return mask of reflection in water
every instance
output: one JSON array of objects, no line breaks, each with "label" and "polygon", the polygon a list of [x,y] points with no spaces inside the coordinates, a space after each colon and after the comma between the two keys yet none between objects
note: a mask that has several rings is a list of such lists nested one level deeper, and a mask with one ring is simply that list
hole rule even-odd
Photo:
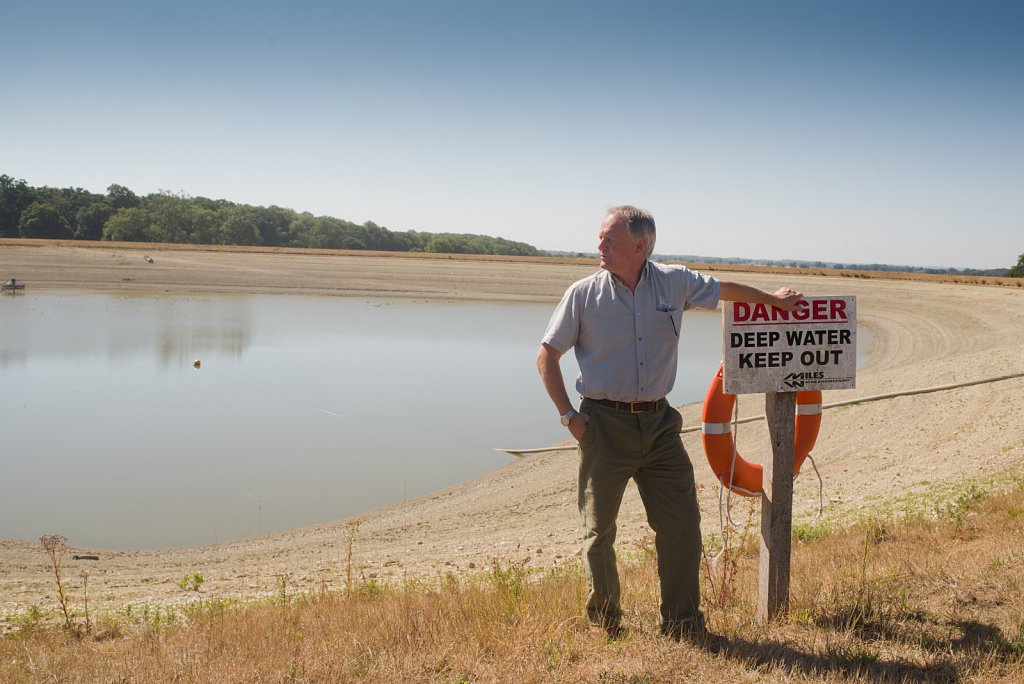
[{"label": "reflection in water", "polygon": [[[567,438],[534,370],[535,352],[554,305],[384,301],[288,296],[149,297],[35,295],[0,301],[0,390],[5,402],[1,415],[0,536],[34,540],[43,534],[60,533],[77,546],[148,548],[212,543],[334,520],[444,488],[512,461],[492,448],[545,446]],[[686,314],[674,404],[700,400],[721,354],[720,314],[692,311]],[[576,373],[569,354],[562,363],[570,390]]]},{"label": "reflection in water", "polygon": [[228,357],[240,357],[244,351],[250,334],[250,299],[243,297],[196,298],[185,299],[144,297],[118,297],[35,295],[18,300],[18,306],[5,306],[0,311],[3,337],[0,341],[0,366],[25,363],[29,357],[69,357],[90,358],[102,355],[113,361],[138,356],[153,356],[156,364],[163,368],[180,365],[191,353],[212,352]]}]

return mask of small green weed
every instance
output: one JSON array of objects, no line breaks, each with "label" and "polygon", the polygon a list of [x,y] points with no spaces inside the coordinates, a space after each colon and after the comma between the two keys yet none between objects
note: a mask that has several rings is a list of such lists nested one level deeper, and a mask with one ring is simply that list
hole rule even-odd
[{"label": "small green weed", "polygon": [[385,586],[377,579],[372,577],[359,583],[356,588],[356,593],[363,596],[372,597],[376,597],[382,595],[385,590]]},{"label": "small green weed", "polygon": [[1024,663],[1024,636],[1018,638],[1014,640],[1007,640],[1000,632],[988,642],[993,653],[1014,662],[1020,663]]},{"label": "small green weed", "polygon": [[799,523],[792,525],[792,539],[799,543],[809,543],[821,540],[829,537],[834,533],[834,529],[831,523],[823,521],[812,521],[814,522]]},{"label": "small green weed", "polygon": [[945,517],[954,522],[957,527],[961,527],[963,525],[966,515],[981,501],[986,497],[987,493],[982,487],[975,483],[970,483],[951,498],[945,502],[944,511]]},{"label": "small green weed", "polygon": [[288,573],[283,573],[276,575],[277,589],[276,599],[278,604],[285,605],[289,602],[288,590],[288,586],[292,581],[292,575]]},{"label": "small green weed", "polygon": [[522,611],[524,594],[528,579],[529,571],[525,566],[531,559],[527,557],[521,561],[512,561],[503,567],[498,559],[494,560],[490,576],[491,585],[497,590],[504,612],[508,616],[516,616]]},{"label": "small green weed", "polygon": [[44,616],[42,611],[37,604],[32,604],[25,612],[15,615],[12,620],[16,627],[15,628],[18,633],[25,633],[33,631],[40,627]]},{"label": "small green weed", "polygon": [[201,585],[205,582],[203,575],[197,572],[186,575],[177,585],[183,590],[199,592]]}]

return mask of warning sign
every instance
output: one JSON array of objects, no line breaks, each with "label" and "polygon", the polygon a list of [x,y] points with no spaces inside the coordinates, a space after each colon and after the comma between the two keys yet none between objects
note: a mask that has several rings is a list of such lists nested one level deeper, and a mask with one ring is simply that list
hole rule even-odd
[{"label": "warning sign", "polygon": [[796,309],[789,312],[770,306],[740,302],[724,302],[723,348],[725,393],[735,394],[854,388],[855,384],[856,360],[856,297],[807,297],[798,302]]}]

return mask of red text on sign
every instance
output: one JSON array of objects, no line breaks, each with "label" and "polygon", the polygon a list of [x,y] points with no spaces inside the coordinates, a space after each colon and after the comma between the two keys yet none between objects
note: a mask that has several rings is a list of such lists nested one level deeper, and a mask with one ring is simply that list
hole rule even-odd
[{"label": "red text on sign", "polygon": [[786,311],[760,303],[752,304],[745,302],[733,302],[734,312],[734,322],[738,324],[772,323],[779,322],[846,322],[848,318],[846,312],[846,302],[841,299],[816,299],[812,301],[804,300],[798,301],[793,311]]}]

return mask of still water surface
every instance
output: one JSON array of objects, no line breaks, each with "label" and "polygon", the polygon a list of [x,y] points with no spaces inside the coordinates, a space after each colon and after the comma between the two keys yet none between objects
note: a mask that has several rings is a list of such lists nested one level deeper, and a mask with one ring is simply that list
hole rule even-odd
[{"label": "still water surface", "polygon": [[[278,296],[143,297],[36,294],[0,300],[0,537],[34,540],[43,534],[64,534],[76,547],[155,548],[215,543],[334,520],[431,492],[492,470],[513,460],[493,447],[543,447],[567,438],[534,370],[536,348],[554,304],[451,303]],[[720,313],[688,311],[673,404],[699,400],[721,355]],[[577,367],[569,354],[562,361],[570,391]]]}]

